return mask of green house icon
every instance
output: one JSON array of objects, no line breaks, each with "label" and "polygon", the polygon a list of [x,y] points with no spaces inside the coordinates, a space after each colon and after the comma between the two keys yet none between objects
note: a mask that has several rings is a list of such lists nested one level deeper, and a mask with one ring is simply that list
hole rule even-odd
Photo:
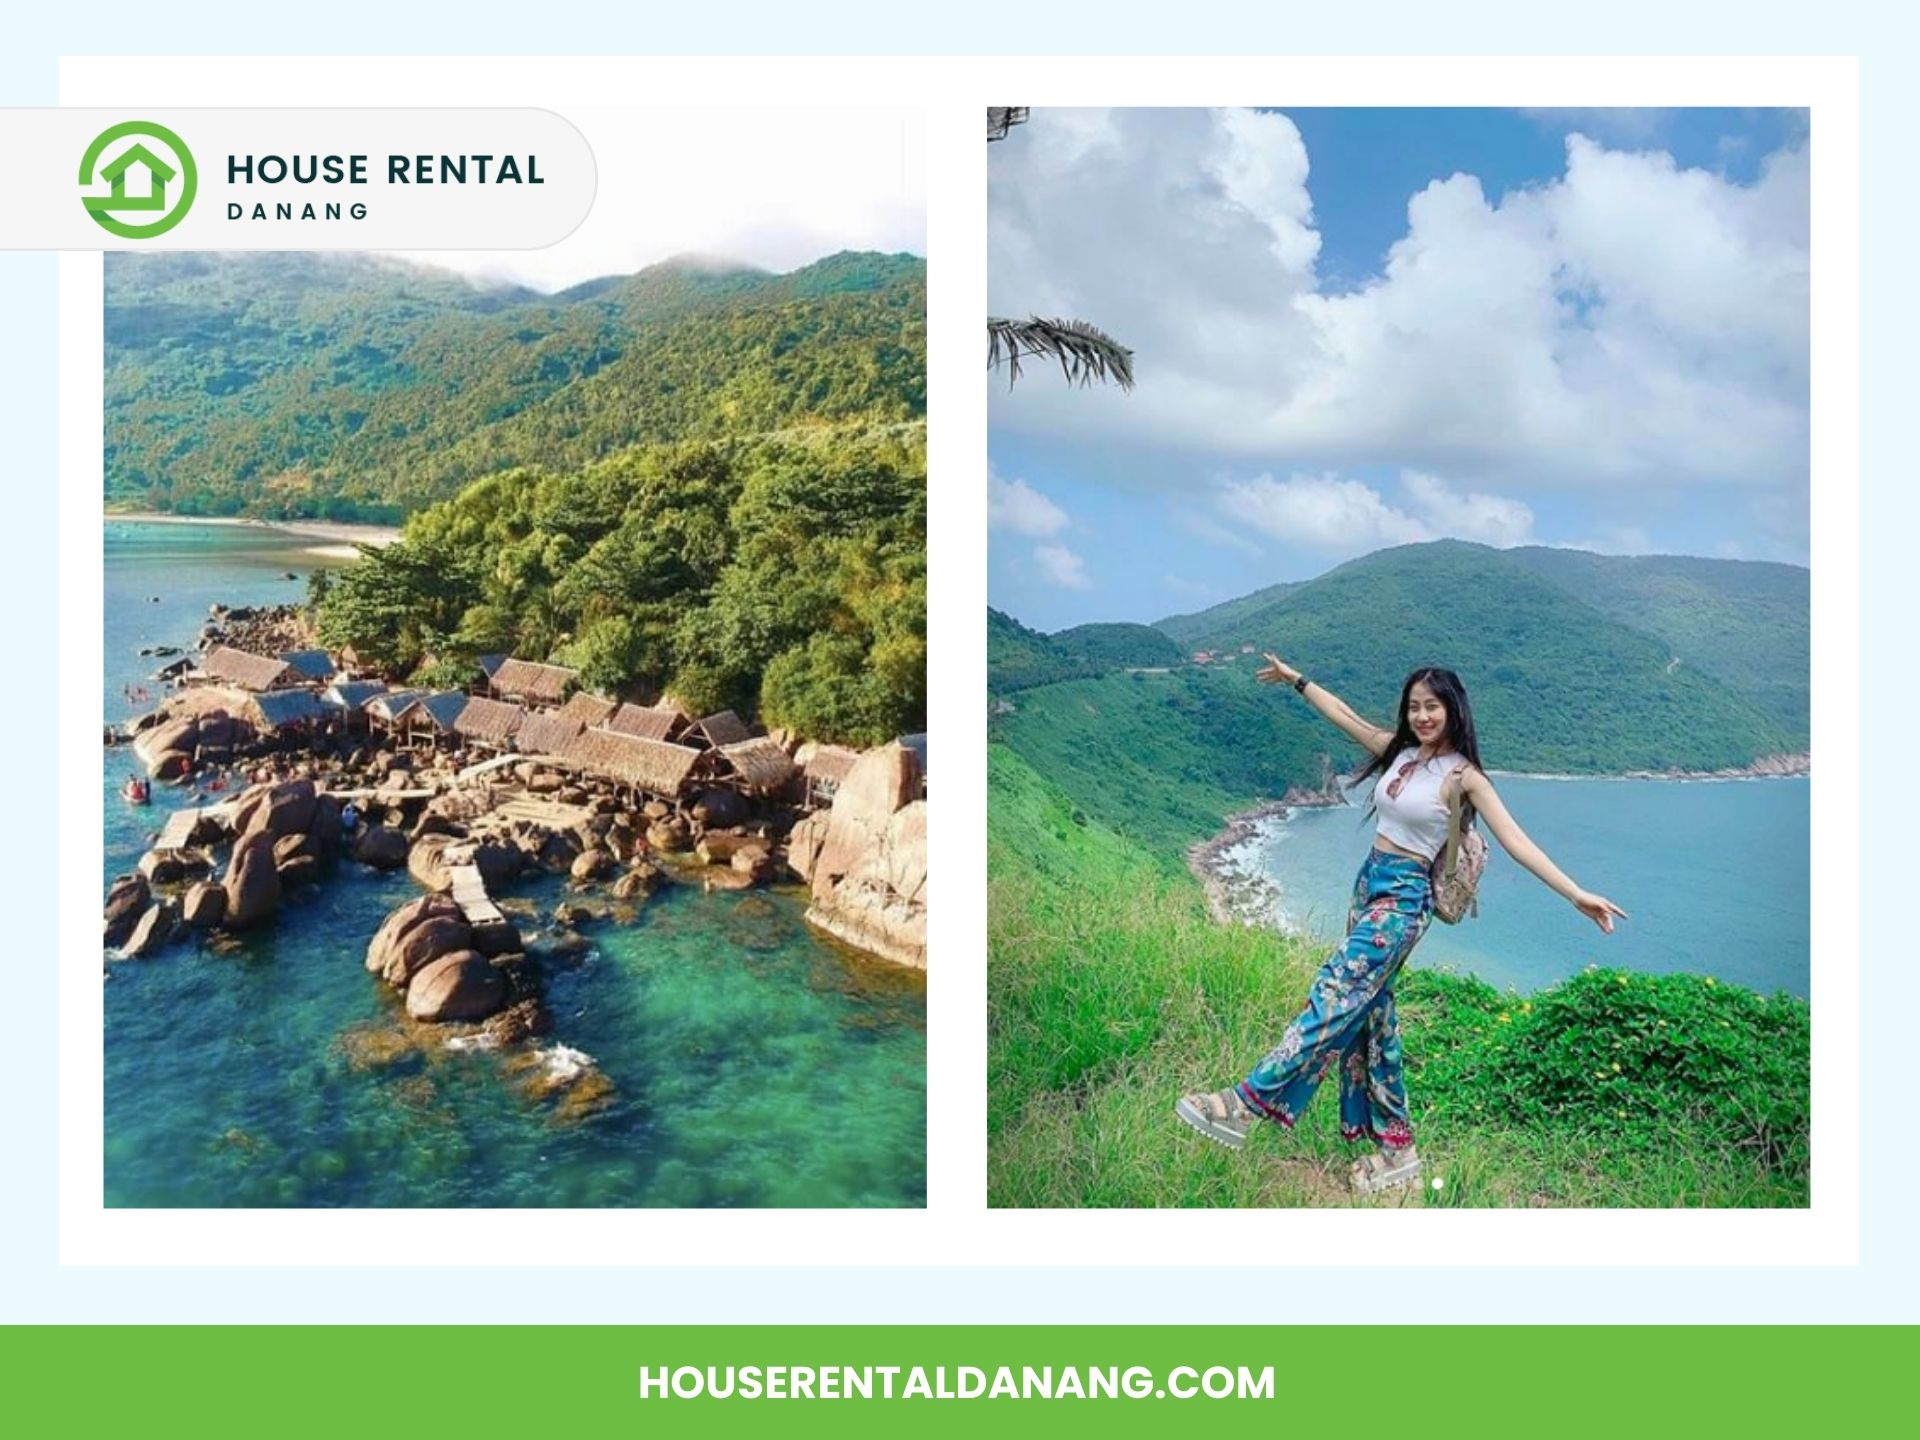
[{"label": "green house icon", "polygon": [[[99,178],[109,182],[110,194],[105,197],[94,197],[88,201],[89,208],[116,211],[163,211],[167,209],[166,186],[177,177],[177,171],[142,144],[137,142],[99,171]],[[147,195],[129,197],[126,193],[127,171],[136,165],[144,166],[148,172]]]},{"label": "green house icon", "polygon": [[[81,158],[77,177],[85,210],[95,223],[113,235],[136,240],[148,239],[172,229],[191,209],[197,190],[197,168],[190,150],[175,132],[152,121],[127,121],[109,127],[94,138]],[[120,142],[127,146],[106,163],[99,163]],[[106,194],[93,193],[103,183],[109,188]]]}]

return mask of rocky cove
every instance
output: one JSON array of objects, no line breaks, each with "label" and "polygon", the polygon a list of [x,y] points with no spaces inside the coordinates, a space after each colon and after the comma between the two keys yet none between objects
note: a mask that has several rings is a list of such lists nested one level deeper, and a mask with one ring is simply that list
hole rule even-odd
[{"label": "rocky cove", "polygon": [[[748,795],[715,783],[660,798],[568,766],[446,740],[423,748],[329,724],[281,734],[207,691],[184,690],[129,722],[105,755],[108,779],[134,761],[155,773],[153,818],[166,821],[110,882],[103,938],[109,949],[109,1203],[918,1204],[924,1188],[924,988],[924,815],[918,757],[897,744],[848,758],[833,794]],[[292,638],[269,613],[226,615],[217,642],[272,651]],[[782,1072],[797,1111],[749,1115],[735,1097],[760,1069]],[[864,1132],[813,1134],[845,1106],[867,1112]],[[137,814],[110,795],[109,860]],[[473,873],[497,915],[476,921],[458,881]],[[338,1143],[314,1151],[301,1137],[339,1130]],[[274,1056],[240,1093],[234,1082]]]}]

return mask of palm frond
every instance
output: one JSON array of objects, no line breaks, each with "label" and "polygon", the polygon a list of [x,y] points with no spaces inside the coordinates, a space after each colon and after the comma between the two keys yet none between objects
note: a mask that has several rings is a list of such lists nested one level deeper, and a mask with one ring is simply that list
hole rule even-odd
[{"label": "palm frond", "polygon": [[1027,122],[1030,115],[1030,107],[987,107],[987,142],[1005,139],[1011,127]]},{"label": "palm frond", "polygon": [[987,323],[989,335],[988,369],[1007,368],[1010,388],[1022,375],[1022,358],[1038,356],[1057,360],[1068,383],[1084,386],[1110,380],[1129,392],[1133,388],[1132,351],[1085,321],[1033,318],[1021,321],[990,317]]}]

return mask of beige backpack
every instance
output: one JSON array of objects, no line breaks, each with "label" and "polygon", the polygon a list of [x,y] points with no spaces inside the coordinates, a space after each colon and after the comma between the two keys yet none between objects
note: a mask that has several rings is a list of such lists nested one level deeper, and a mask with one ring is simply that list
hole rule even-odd
[{"label": "beige backpack", "polygon": [[1463,828],[1462,765],[1449,776],[1449,821],[1446,847],[1430,869],[1434,912],[1443,923],[1456,924],[1469,915],[1478,918],[1477,887],[1489,857],[1489,848],[1478,828]]}]

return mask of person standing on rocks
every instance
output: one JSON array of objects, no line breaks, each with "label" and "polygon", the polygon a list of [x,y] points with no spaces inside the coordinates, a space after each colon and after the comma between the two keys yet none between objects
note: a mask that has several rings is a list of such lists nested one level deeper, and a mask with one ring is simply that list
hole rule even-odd
[{"label": "person standing on rocks", "polygon": [[1345,940],[1322,965],[1303,1009],[1271,1051],[1235,1087],[1181,1096],[1174,1109],[1181,1122],[1229,1148],[1241,1149],[1255,1121],[1267,1119],[1291,1129],[1323,1079],[1337,1071],[1343,1139],[1372,1141],[1378,1149],[1355,1164],[1349,1176],[1356,1191],[1372,1193],[1411,1184],[1420,1167],[1409,1116],[1394,998],[1394,982],[1433,917],[1436,861],[1448,844],[1452,797],[1459,796],[1463,833],[1482,816],[1507,853],[1608,934],[1626,913],[1607,898],[1581,889],[1519,828],[1484,772],[1471,710],[1461,678],[1448,668],[1424,666],[1405,678],[1395,728],[1376,726],[1277,656],[1269,654],[1257,680],[1292,685],[1313,708],[1370,753],[1355,781],[1376,777],[1371,808],[1378,821],[1374,842],[1356,877]]}]

